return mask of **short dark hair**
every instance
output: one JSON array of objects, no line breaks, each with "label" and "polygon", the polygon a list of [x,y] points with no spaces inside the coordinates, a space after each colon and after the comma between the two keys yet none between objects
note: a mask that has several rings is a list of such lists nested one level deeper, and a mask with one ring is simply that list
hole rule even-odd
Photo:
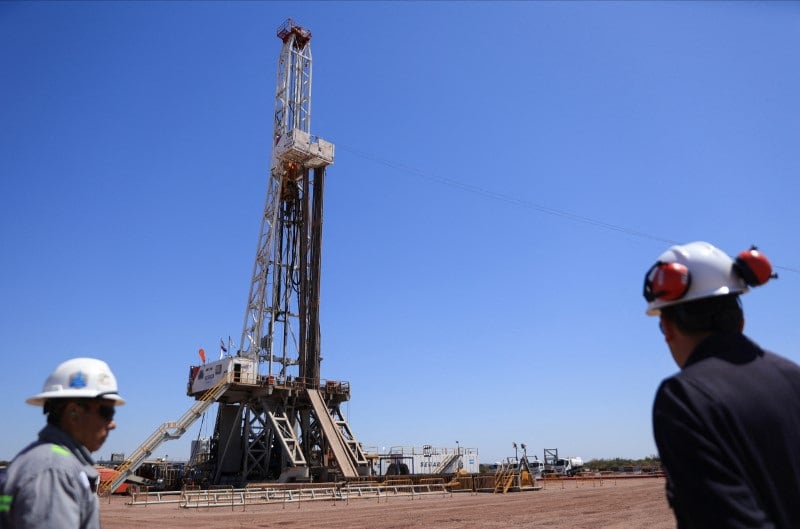
[{"label": "short dark hair", "polygon": [[666,319],[672,322],[683,332],[689,334],[698,334],[707,332],[722,333],[737,333],[741,332],[744,317],[739,294],[724,295],[698,299],[661,308],[661,315]]},{"label": "short dark hair", "polygon": [[51,425],[60,425],[61,418],[67,405],[72,400],[66,399],[48,399],[44,404],[43,411],[47,416],[47,423]]},{"label": "short dark hair", "polygon": [[69,403],[74,403],[86,409],[89,401],[94,400],[89,398],[68,398],[66,399],[48,399],[43,406],[43,413],[47,415],[47,423],[49,424],[58,426],[66,408]]}]

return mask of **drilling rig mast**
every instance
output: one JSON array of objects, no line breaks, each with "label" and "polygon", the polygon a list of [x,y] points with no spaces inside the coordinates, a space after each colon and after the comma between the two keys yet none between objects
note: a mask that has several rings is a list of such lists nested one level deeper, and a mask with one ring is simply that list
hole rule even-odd
[{"label": "drilling rig mast", "polygon": [[115,491],[165,441],[179,438],[216,401],[218,408],[208,470],[212,483],[243,483],[256,480],[301,481],[327,481],[366,475],[370,468],[366,457],[339,408],[350,397],[350,388],[347,382],[320,379],[320,339],[319,316],[323,196],[325,168],[333,163],[334,145],[310,134],[311,100],[311,33],[289,18],[276,32],[283,43],[279,57],[270,173],[239,351],[217,361],[190,367],[187,392],[196,401],[178,420],[162,423],[116,470],[116,474],[99,484],[99,492]]},{"label": "drilling rig mast", "polygon": [[367,459],[342,414],[339,406],[350,398],[349,383],[320,379],[320,330],[319,315],[323,198],[325,168],[334,162],[334,145],[310,133],[312,68],[310,32],[289,19],[276,32],[282,43],[278,65],[270,175],[238,353],[191,369],[188,393],[198,398],[224,378],[229,384],[223,394],[216,399],[218,410],[210,457],[213,483],[238,483],[257,480],[300,481],[304,480],[325,481],[367,474]]}]

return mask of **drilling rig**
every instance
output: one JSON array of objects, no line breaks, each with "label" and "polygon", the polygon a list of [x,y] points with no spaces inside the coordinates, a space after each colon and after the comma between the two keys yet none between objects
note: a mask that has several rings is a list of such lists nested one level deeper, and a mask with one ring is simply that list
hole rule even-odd
[{"label": "drilling rig", "polygon": [[215,398],[218,405],[210,457],[213,483],[237,483],[261,480],[294,481],[327,481],[352,478],[367,474],[368,462],[341,411],[341,404],[349,400],[351,390],[347,382],[320,379],[320,325],[319,314],[324,180],[326,167],[334,162],[334,145],[310,133],[312,60],[309,31],[288,18],[276,31],[282,43],[278,64],[270,172],[239,351],[218,361],[191,368],[188,393],[199,399],[223,380],[228,387]]},{"label": "drilling rig", "polygon": [[325,169],[334,162],[334,145],[310,133],[312,62],[309,31],[289,19],[278,28],[277,35],[282,42],[278,65],[269,179],[239,350],[216,361],[190,367],[187,393],[196,400],[179,420],[163,423],[116,470],[116,475],[99,485],[102,492],[113,491],[137,469],[163,441],[177,439],[216,402],[218,407],[206,477],[214,484],[241,484],[252,481],[329,481],[367,476],[370,464],[341,411],[341,405],[350,399],[349,382],[320,379],[320,324],[319,320],[323,197]]}]

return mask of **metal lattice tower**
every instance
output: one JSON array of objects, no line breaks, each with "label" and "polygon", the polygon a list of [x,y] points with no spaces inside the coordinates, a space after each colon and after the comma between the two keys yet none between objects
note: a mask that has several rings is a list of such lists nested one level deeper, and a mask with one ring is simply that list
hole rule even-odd
[{"label": "metal lattice tower", "polygon": [[368,461],[339,407],[350,398],[348,382],[321,380],[319,314],[323,196],[325,168],[333,163],[334,145],[310,134],[311,100],[311,33],[288,19],[276,33],[283,43],[279,57],[270,174],[239,351],[234,355],[200,366],[191,366],[187,392],[197,400],[178,420],[163,423],[116,469],[118,473],[100,484],[100,491],[112,492],[167,440],[178,439],[214,402],[219,403],[210,456],[203,473],[214,483],[240,483],[256,480],[326,480],[357,477],[368,473]]},{"label": "metal lattice tower", "polygon": [[[367,461],[341,412],[339,404],[349,400],[350,390],[346,382],[320,380],[320,335],[319,314],[323,199],[325,168],[333,163],[334,145],[310,134],[312,76],[311,33],[289,18],[276,32],[282,43],[278,64],[272,149],[267,194],[250,285],[239,351],[235,357],[219,361],[233,381],[220,398],[211,452],[212,479],[216,483],[261,480],[321,480],[356,477],[367,472]],[[191,387],[197,372],[191,378],[189,394],[198,394]]]}]

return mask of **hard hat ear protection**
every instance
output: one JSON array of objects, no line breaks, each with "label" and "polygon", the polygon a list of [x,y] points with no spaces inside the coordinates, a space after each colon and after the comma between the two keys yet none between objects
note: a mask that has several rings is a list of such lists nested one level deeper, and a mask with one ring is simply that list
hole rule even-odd
[{"label": "hard hat ear protection", "polygon": [[[645,277],[644,290],[643,295],[648,302],[659,301],[674,301],[682,298],[688,292],[691,285],[691,274],[687,266],[681,263],[657,261],[648,271]],[[741,252],[732,264],[733,271],[750,287],[764,285],[769,279],[779,277],[772,272],[771,262],[753,246],[748,250]]]},{"label": "hard hat ear protection", "polygon": [[769,279],[778,277],[777,274],[772,273],[771,263],[754,245],[750,249],[742,252],[737,257],[733,265],[734,271],[745,281],[748,286],[759,286],[765,284]]},{"label": "hard hat ear protection", "polygon": [[691,276],[687,267],[681,263],[657,261],[647,272],[645,278],[643,295],[649,303],[656,300],[671,301],[682,298],[689,289],[691,282]]}]

